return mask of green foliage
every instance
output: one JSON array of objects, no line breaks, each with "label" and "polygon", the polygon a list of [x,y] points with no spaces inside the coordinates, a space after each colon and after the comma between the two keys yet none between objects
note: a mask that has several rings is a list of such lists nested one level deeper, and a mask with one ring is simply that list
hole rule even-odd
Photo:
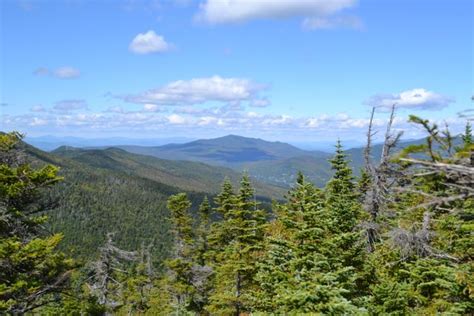
[{"label": "green foliage", "polygon": [[[399,164],[386,180],[397,184],[371,191],[369,187],[377,184],[378,178],[362,172],[356,184],[347,153],[338,141],[334,157],[329,160],[333,175],[323,188],[317,188],[300,173],[295,175],[296,182],[284,202],[274,202],[270,215],[261,208],[248,175],[244,174],[236,191],[230,179],[225,179],[220,191],[202,189],[208,185],[206,173],[186,183],[184,175],[193,175],[186,163],[165,162],[126,153],[119,150],[67,151],[51,155],[26,147],[35,161],[31,168],[17,151],[21,134],[0,134],[0,211],[0,312],[9,313],[35,311],[44,314],[100,315],[107,313],[122,315],[219,315],[274,314],[297,315],[305,314],[342,315],[469,315],[474,313],[473,240],[474,199],[470,187],[472,180],[449,170],[468,170],[473,147],[471,126],[467,124],[461,147],[449,131],[416,116],[411,116],[409,120],[425,129],[428,135],[425,144],[411,144],[390,162]],[[58,250],[63,234],[45,235],[43,227],[46,223],[45,213],[51,214],[53,231],[63,231],[67,249],[76,244],[81,246],[71,250],[85,260],[98,259],[76,272],[74,263]],[[367,223],[361,203],[365,194],[377,194],[383,191],[388,202],[376,222]],[[367,249],[367,226],[380,236],[375,247]],[[109,239],[104,243],[105,232],[116,231],[117,246]],[[196,173],[205,172],[206,167],[194,165]],[[44,162],[62,166],[60,171]],[[54,205],[61,206],[54,212],[47,211]],[[124,251],[119,246],[140,251]],[[166,175],[173,168],[181,169]]]},{"label": "green foliage", "polygon": [[290,192],[287,204],[277,206],[277,217],[270,227],[270,237],[265,258],[262,262],[257,277],[261,288],[255,292],[255,305],[257,310],[274,313],[317,313],[332,314],[355,313],[360,310],[356,305],[358,297],[365,295],[362,273],[364,260],[364,248],[360,240],[360,235],[356,228],[360,216],[361,208],[353,191],[352,174],[342,150],[342,146],[338,143],[335,157],[331,161],[335,172],[325,191],[317,190],[299,174],[295,189]]},{"label": "green foliage", "polygon": [[47,206],[42,204],[38,201],[43,191],[60,180],[57,174],[57,168],[48,166],[35,170],[23,161],[21,152],[17,148],[22,136],[18,133],[0,134],[0,272],[0,313],[20,314],[34,310],[44,305],[61,300],[61,294],[67,287],[70,273],[74,266],[73,262],[56,249],[62,238],[59,234],[48,236],[41,227],[47,217],[36,215],[47,210]]},{"label": "green foliage", "polygon": [[248,175],[244,174],[242,178],[238,195],[233,195],[231,187],[226,181],[223,186],[223,190],[216,200],[218,204],[217,210],[224,214],[224,225],[214,226],[214,235],[222,236],[227,234],[227,238],[216,244],[222,248],[213,250],[219,254],[214,257],[215,281],[215,288],[210,298],[210,303],[208,310],[212,313],[236,314],[249,311],[251,290],[257,286],[254,277],[256,271],[257,255],[261,250],[266,217],[265,211],[259,209]]}]

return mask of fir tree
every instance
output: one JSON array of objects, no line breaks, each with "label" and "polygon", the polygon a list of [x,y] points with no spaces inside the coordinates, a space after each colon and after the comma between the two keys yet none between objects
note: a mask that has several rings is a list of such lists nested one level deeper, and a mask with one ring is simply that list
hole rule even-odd
[{"label": "fir tree", "polygon": [[[232,205],[232,207],[227,209],[225,220],[226,231],[230,234],[231,241],[221,250],[221,255],[216,267],[216,274],[215,278],[217,283],[213,294],[210,299],[211,303],[209,309],[211,313],[233,314],[238,315],[243,312],[248,312],[250,299],[249,295],[251,290],[256,286],[254,279],[254,275],[256,271],[257,254],[261,248],[261,242],[263,238],[263,231],[266,220],[265,212],[259,209],[254,197],[254,192],[247,174],[244,174],[241,183],[239,194],[235,197],[229,194],[225,195],[234,202],[220,200],[220,205]],[[223,193],[227,192],[225,187]]]},{"label": "fir tree", "polygon": [[471,123],[468,121],[467,121],[464,134],[462,135],[462,139],[465,147],[473,144],[472,127]]},{"label": "fir tree", "polygon": [[200,265],[205,265],[207,260],[208,253],[209,247],[209,240],[208,242],[209,237],[210,221],[211,207],[208,200],[208,196],[205,196],[199,208],[199,225],[197,231],[197,237],[196,262]]},{"label": "fir tree", "polygon": [[172,272],[170,283],[171,291],[174,298],[173,306],[177,314],[183,313],[191,305],[194,292],[192,281],[193,249],[194,235],[192,225],[192,218],[190,212],[191,203],[184,192],[176,195],[171,196],[168,201],[168,207],[171,213],[171,218],[173,225],[173,231],[175,239],[174,253],[173,258],[167,261],[167,266]]},{"label": "fir tree", "polygon": [[47,218],[41,214],[48,210],[49,205],[42,203],[42,192],[61,180],[57,175],[58,169],[50,165],[45,166],[39,169],[32,169],[26,162],[20,148],[22,135],[16,133],[0,134],[0,285],[0,313],[13,314],[21,314],[33,312],[39,308],[61,301],[62,294],[68,287],[68,282],[74,265],[72,260],[66,258],[57,248],[62,238],[60,234],[51,235],[46,233],[43,226]]},{"label": "fir tree", "polygon": [[351,267],[341,266],[337,249],[338,245],[333,230],[333,220],[325,206],[325,200],[323,192],[319,190],[299,176],[295,187],[289,194],[289,200],[286,204],[277,206],[277,219],[270,224],[270,237],[265,257],[260,265],[257,279],[261,288],[255,292],[255,303],[257,310],[273,313],[317,313],[332,314],[355,313],[357,309],[345,296],[348,291],[344,287],[347,280],[347,275],[355,272]]}]

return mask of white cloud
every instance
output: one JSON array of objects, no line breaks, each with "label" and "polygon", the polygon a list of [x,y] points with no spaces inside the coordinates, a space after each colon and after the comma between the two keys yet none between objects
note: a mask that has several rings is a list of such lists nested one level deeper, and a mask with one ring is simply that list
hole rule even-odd
[{"label": "white cloud", "polygon": [[182,116],[176,114],[172,114],[167,117],[170,124],[182,124],[186,123],[186,119]]},{"label": "white cloud", "polygon": [[144,104],[143,109],[144,111],[149,112],[157,112],[161,110],[161,109],[158,105],[154,104],[146,103],[148,104]]},{"label": "white cloud", "polygon": [[397,108],[405,108],[425,110],[438,110],[443,108],[454,102],[453,98],[420,88],[409,90],[396,94],[379,94],[372,96],[369,100],[365,101],[365,104],[372,106],[384,108],[390,108],[395,104]]},{"label": "white cloud", "polygon": [[63,100],[56,102],[56,103],[53,108],[54,110],[62,112],[67,112],[79,110],[83,110],[87,109],[87,104],[85,100],[75,99],[72,99],[68,100]]},{"label": "white cloud", "polygon": [[48,121],[41,118],[35,117],[34,116],[30,123],[31,126],[40,126],[47,125],[48,123]]},{"label": "white cloud", "polygon": [[146,91],[140,94],[119,97],[128,102],[145,104],[148,103],[160,105],[182,105],[180,106],[200,104],[211,101],[225,102],[239,106],[239,101],[250,101],[255,99],[258,93],[266,88],[266,86],[255,83],[247,79],[235,78],[223,78],[219,76],[214,76],[205,78],[197,78],[189,80],[180,80],[172,82],[164,86]]},{"label": "white cloud", "polygon": [[80,71],[77,69],[73,67],[68,66],[64,66],[56,69],[53,71],[53,75],[57,78],[64,79],[71,79],[78,78],[80,75]]},{"label": "white cloud", "polygon": [[364,30],[364,25],[362,21],[359,17],[355,16],[339,16],[335,17],[315,17],[305,18],[302,23],[302,27],[306,30],[327,29],[344,28],[360,30]]},{"label": "white cloud", "polygon": [[[361,117],[356,117],[343,113],[332,115],[323,114],[311,117],[303,116],[297,117],[281,114],[275,114],[241,111],[225,112],[217,110],[210,110],[200,113],[175,113],[147,112],[141,109],[137,111],[107,112],[79,111],[49,111],[16,115],[4,114],[1,118],[1,123],[5,130],[20,130],[24,132],[35,132],[50,133],[55,132],[66,133],[117,133],[125,135],[135,134],[140,135],[148,131],[187,135],[192,131],[193,135],[206,135],[210,137],[215,134],[230,133],[260,135],[280,135],[284,138],[289,137],[320,139],[334,139],[339,136],[343,139],[365,138],[369,121],[369,113]],[[405,135],[411,138],[424,137],[423,131],[408,123],[406,116],[399,115],[395,120],[394,129],[406,131]],[[382,137],[388,117],[388,113],[382,112],[377,114],[374,124],[374,130],[379,131],[376,137]],[[445,118],[454,134],[463,130],[465,122],[457,117],[451,118]],[[434,120],[437,124],[442,125],[444,120]]]},{"label": "white cloud", "polygon": [[207,0],[199,5],[199,13],[195,16],[197,20],[213,24],[226,23],[236,23],[256,19],[273,19],[297,17],[322,16],[327,16],[338,12],[344,9],[355,6],[357,0],[314,0],[310,1],[306,0],[247,0]]},{"label": "white cloud", "polygon": [[172,45],[166,42],[163,36],[157,34],[152,30],[147,31],[149,32],[143,33],[138,33],[132,41],[129,46],[129,50],[137,54],[144,54],[157,53],[169,51],[172,47]]}]

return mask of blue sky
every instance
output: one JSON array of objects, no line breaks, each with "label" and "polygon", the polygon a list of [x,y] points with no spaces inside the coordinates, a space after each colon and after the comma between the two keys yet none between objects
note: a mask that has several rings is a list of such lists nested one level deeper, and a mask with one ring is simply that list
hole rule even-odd
[{"label": "blue sky", "polygon": [[339,138],[351,140],[360,139],[365,134],[371,105],[378,106],[376,126],[382,130],[387,114],[385,109],[394,103],[398,106],[396,128],[405,129],[408,138],[421,136],[420,131],[405,124],[408,114],[413,113],[440,122],[445,120],[457,131],[466,123],[457,113],[473,108],[473,2],[468,0],[383,0],[332,0],[298,0],[105,1],[57,0],[19,1],[1,1],[1,62],[0,93],[3,130],[19,130],[31,136],[47,135],[93,137],[123,136],[133,138],[202,137],[209,138],[231,133],[287,141],[325,141]]}]

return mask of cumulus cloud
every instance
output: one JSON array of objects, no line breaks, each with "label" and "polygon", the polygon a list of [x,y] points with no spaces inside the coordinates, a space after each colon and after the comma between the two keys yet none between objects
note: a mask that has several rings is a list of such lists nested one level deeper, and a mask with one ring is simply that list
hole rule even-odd
[{"label": "cumulus cloud", "polygon": [[373,96],[366,101],[365,104],[372,106],[384,108],[391,108],[395,103],[397,108],[405,108],[425,110],[438,110],[443,108],[454,102],[453,98],[420,88],[409,90],[407,90],[397,94],[378,94]]},{"label": "cumulus cloud", "polygon": [[330,1],[324,0],[300,1],[290,0],[263,0],[259,1],[249,0],[207,0],[199,5],[199,13],[195,16],[197,20],[212,24],[227,23],[236,23],[256,19],[276,19],[296,17],[323,16],[327,16],[338,12],[344,9],[352,7],[356,4],[357,0],[334,0]]},{"label": "cumulus cloud", "polygon": [[355,16],[339,16],[335,17],[315,17],[305,18],[302,23],[303,29],[308,30],[327,29],[344,28],[360,30],[364,30],[364,25],[362,21],[359,17]]},{"label": "cumulus cloud", "polygon": [[125,101],[133,103],[180,106],[200,104],[211,101],[224,102],[231,104],[237,104],[241,101],[251,101],[257,98],[258,93],[266,89],[265,85],[255,83],[247,79],[237,78],[223,78],[219,76],[214,76],[205,78],[197,78],[189,80],[180,80],[172,82],[164,86],[146,91],[140,94],[123,96],[119,97]]},{"label": "cumulus cloud", "polygon": [[[334,115],[323,114],[316,116],[296,116],[284,114],[261,113],[254,111],[233,111],[227,112],[217,108],[194,112],[174,112],[170,113],[156,112],[147,112],[143,108],[137,111],[116,110],[99,112],[74,110],[68,111],[48,111],[14,115],[6,114],[1,116],[2,124],[6,130],[21,130],[26,132],[39,131],[50,133],[56,131],[64,133],[66,131],[86,133],[112,132],[127,135],[135,134],[140,135],[147,131],[154,132],[161,132],[165,131],[177,134],[189,134],[190,130],[195,135],[213,135],[217,133],[229,133],[263,135],[281,135],[285,137],[311,138],[332,139],[336,137],[347,138],[364,138],[369,124],[369,112],[366,116],[358,117],[342,113]],[[394,122],[394,129],[406,131],[405,135],[411,138],[424,137],[423,131],[408,123],[406,116],[398,116]],[[456,117],[433,121],[441,125],[446,120],[455,134],[463,130],[465,121]],[[388,117],[388,113],[380,112],[374,121],[374,130],[384,131]],[[383,135],[381,131],[377,136]]]},{"label": "cumulus cloud", "polygon": [[134,53],[139,54],[144,54],[159,53],[168,51],[172,48],[171,44],[167,43],[164,37],[156,34],[153,30],[150,30],[145,33],[138,33],[132,41],[129,46],[129,50]]},{"label": "cumulus cloud", "polygon": [[70,99],[68,100],[63,100],[59,101],[54,105],[53,109],[60,112],[69,112],[79,110],[83,110],[87,109],[87,104],[85,100],[77,99]]},{"label": "cumulus cloud", "polygon": [[40,67],[34,70],[32,74],[39,76],[49,76],[54,77],[60,79],[72,79],[79,78],[81,74],[80,70],[76,68],[69,66],[64,66],[51,70],[45,67]]}]

